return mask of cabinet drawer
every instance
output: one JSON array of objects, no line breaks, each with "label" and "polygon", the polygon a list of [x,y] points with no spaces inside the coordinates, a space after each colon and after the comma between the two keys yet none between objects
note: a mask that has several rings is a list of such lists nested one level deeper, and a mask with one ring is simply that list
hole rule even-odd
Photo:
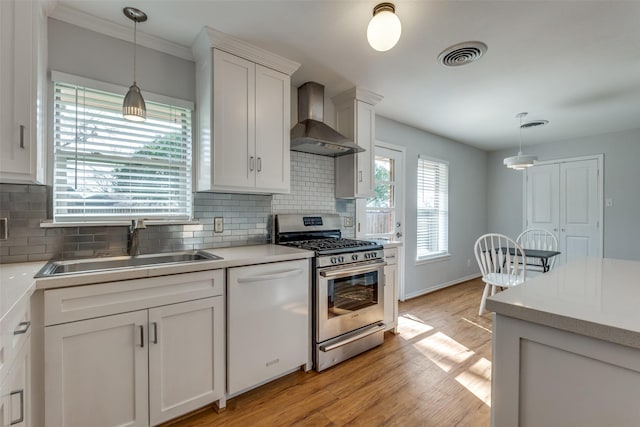
[{"label": "cabinet drawer", "polygon": [[397,264],[397,259],[398,253],[397,248],[385,248],[384,251],[384,259],[387,263],[388,265],[392,265]]},{"label": "cabinet drawer", "polygon": [[0,382],[4,379],[12,363],[24,342],[26,342],[31,333],[31,322],[30,297],[24,296],[0,322]]},{"label": "cabinet drawer", "polygon": [[224,291],[224,270],[210,270],[201,272],[171,275],[66,288],[45,291],[44,296],[45,313],[44,318],[45,326],[121,313],[190,300],[222,295]]}]

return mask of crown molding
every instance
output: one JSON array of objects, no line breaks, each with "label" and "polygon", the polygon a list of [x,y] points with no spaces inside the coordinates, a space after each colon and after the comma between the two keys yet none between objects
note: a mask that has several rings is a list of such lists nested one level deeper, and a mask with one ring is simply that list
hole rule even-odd
[{"label": "crown molding", "polygon": [[384,97],[371,91],[359,87],[355,87],[333,97],[331,98],[335,105],[343,104],[347,102],[351,102],[354,100],[358,100],[364,102],[373,106],[377,105]]},{"label": "crown molding", "polygon": [[[59,3],[54,5],[49,12],[49,17],[86,29],[118,39],[132,42],[132,27],[115,23]],[[152,49],[187,60],[194,61],[191,48],[154,36],[141,32],[138,28],[137,35],[137,44]]]},{"label": "crown molding", "polygon": [[207,26],[205,26],[196,39],[192,47],[193,57],[198,61],[206,58],[206,55],[210,55],[210,48],[216,48],[286,74],[290,76],[299,68],[301,64],[263,49],[255,46],[245,41]]}]

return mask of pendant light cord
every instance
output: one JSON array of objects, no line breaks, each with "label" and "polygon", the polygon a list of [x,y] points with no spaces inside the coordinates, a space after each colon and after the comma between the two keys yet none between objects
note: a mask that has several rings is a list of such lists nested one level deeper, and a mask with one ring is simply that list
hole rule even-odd
[{"label": "pendant light cord", "polygon": [[134,85],[136,85],[136,61],[137,41],[137,36],[136,38],[137,30],[137,22],[138,21],[134,20],[134,54],[133,69]]}]

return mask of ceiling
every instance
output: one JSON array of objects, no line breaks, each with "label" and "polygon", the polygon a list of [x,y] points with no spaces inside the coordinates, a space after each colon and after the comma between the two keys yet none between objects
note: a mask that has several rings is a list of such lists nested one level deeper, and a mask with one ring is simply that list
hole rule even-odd
[{"label": "ceiling", "polygon": [[[139,35],[146,33],[189,48],[204,25],[206,25],[303,64],[292,77],[292,85],[297,86],[307,81],[316,81],[326,86],[326,95],[333,96],[356,85],[385,96],[375,109],[379,115],[486,150],[514,147],[518,145],[518,113],[526,111],[530,120],[549,119],[547,126],[523,130],[523,146],[640,128],[640,1],[579,1],[575,0],[533,1],[516,0],[506,1],[419,1],[395,0],[396,12],[402,23],[402,35],[398,44],[388,52],[378,52],[369,47],[366,38],[366,29],[377,1],[344,0],[248,1],[129,0],[87,1],[60,0],[57,7],[83,12],[130,28],[132,23],[121,13],[124,6],[135,6],[146,12],[150,20],[138,25]],[[437,62],[438,53],[451,45],[476,40],[488,44],[488,52],[478,61],[462,67],[444,67]]]}]

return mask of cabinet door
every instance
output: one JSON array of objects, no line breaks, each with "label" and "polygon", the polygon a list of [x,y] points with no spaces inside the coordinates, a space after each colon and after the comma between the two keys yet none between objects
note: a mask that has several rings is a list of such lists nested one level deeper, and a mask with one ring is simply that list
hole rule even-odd
[{"label": "cabinet door", "polygon": [[11,365],[6,384],[3,384],[2,397],[2,402],[0,405],[0,421],[2,421],[2,426],[8,427],[10,426],[27,427],[31,425],[30,418],[30,366],[31,362],[30,357],[30,337],[27,339]]},{"label": "cabinet door", "polygon": [[310,289],[309,260],[301,260],[273,263],[228,269],[227,305],[228,309],[227,338],[228,345],[227,382],[227,391],[230,396],[258,385],[303,365],[309,364],[310,352],[310,325],[309,321]]},{"label": "cabinet door", "polygon": [[356,191],[355,198],[361,198],[372,197],[374,194],[373,190],[374,182],[374,168],[373,164],[375,156],[374,150],[375,130],[375,110],[373,106],[358,100],[356,103],[356,143],[367,151],[356,153],[356,168],[357,172],[356,179]]},{"label": "cabinet door", "polygon": [[147,310],[133,312],[58,325],[45,328],[45,417],[48,427],[75,427],[148,426],[148,377]]},{"label": "cabinet door", "polygon": [[397,265],[393,264],[384,267],[385,284],[384,291],[384,320],[387,330],[396,328],[397,320]]},{"label": "cabinet door", "polygon": [[287,75],[256,64],[256,126],[255,130],[256,140],[256,190],[262,190],[270,192],[289,192],[290,188],[290,79]]},{"label": "cabinet door", "polygon": [[255,187],[255,174],[257,161],[255,151],[255,64],[251,62],[225,52],[213,49],[213,163],[213,189],[222,190],[249,188]]},{"label": "cabinet door", "polygon": [[220,296],[160,307],[149,310],[149,387],[150,423],[155,425],[206,405],[224,396],[224,359],[225,355],[224,342],[224,298]]},{"label": "cabinet door", "polygon": [[45,66],[42,62],[44,49],[41,45],[46,26],[38,3],[31,1],[1,1],[0,6],[0,29],[1,33],[0,50],[0,182],[39,183],[44,179],[43,161],[44,153],[41,146],[42,138],[38,138],[38,131],[42,131],[42,110],[38,110],[38,96],[43,97],[42,88],[41,71]]}]

